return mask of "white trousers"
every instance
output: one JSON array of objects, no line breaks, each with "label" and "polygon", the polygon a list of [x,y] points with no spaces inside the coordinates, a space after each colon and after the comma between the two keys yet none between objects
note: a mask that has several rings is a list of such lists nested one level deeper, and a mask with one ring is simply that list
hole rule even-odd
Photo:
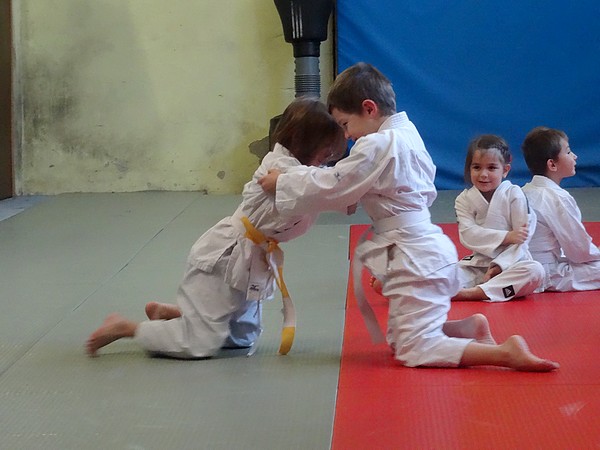
[{"label": "white trousers", "polygon": [[557,291],[561,292],[574,291],[583,291],[600,289],[600,261],[593,261],[586,263],[573,263],[566,261],[559,261],[561,262],[543,264],[546,274],[544,281],[538,292],[549,291]]},{"label": "white trousers", "polygon": [[170,320],[157,320],[140,322],[135,338],[147,352],[179,358],[201,358],[213,356],[223,347],[247,347],[252,345],[260,333],[260,315],[258,310],[261,306],[260,302],[246,301],[245,293],[232,288],[223,281],[229,257],[225,256],[217,262],[212,273],[208,274],[189,264],[177,294],[177,304],[182,313],[181,317]]},{"label": "white trousers", "polygon": [[[394,349],[395,358],[405,366],[458,367],[466,346],[473,340],[471,339],[449,337],[441,330],[447,320],[447,315],[450,308],[450,298],[456,294],[459,288],[455,263],[446,265],[432,273],[425,274],[413,262],[411,258],[397,246],[392,246],[387,251],[387,269],[382,272],[376,269],[382,265],[377,259],[384,258],[385,254],[366,262],[372,272],[382,280],[383,295],[389,299],[389,306],[386,342]],[[441,236],[438,248],[441,252],[447,247],[449,253],[456,252],[452,244],[444,242],[445,236]]]},{"label": "white trousers", "polygon": [[488,267],[481,267],[464,265],[459,263],[459,278],[462,288],[480,287],[489,299],[488,302],[502,302],[527,295],[532,294],[542,284],[545,274],[543,266],[539,263],[535,261],[519,261],[510,267],[483,284],[482,281]]}]

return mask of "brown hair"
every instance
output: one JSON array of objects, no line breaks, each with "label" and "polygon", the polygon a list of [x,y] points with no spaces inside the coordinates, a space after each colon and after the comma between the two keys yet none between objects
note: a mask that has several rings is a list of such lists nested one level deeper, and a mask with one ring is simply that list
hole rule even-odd
[{"label": "brown hair", "polygon": [[362,110],[362,104],[364,100],[369,99],[376,103],[382,114],[388,116],[396,113],[396,108],[395,93],[389,79],[373,66],[363,62],[359,62],[340,73],[335,80],[330,90],[327,100],[329,112],[334,108],[346,113],[353,114],[360,114]]},{"label": "brown hair", "polygon": [[496,151],[503,165],[511,164],[512,156],[510,152],[509,147],[505,140],[500,136],[489,134],[483,134],[471,140],[467,149],[467,154],[464,169],[464,179],[467,184],[471,184],[471,178],[470,174],[471,166],[474,154],[478,150],[484,153],[491,151]]},{"label": "brown hair", "polygon": [[343,156],[347,145],[343,130],[329,113],[323,103],[316,99],[305,97],[301,97],[294,100],[285,110],[274,132],[274,139],[288,150],[303,164],[307,165],[315,154],[327,147],[331,147],[332,158],[339,159]]},{"label": "brown hair", "polygon": [[532,175],[546,175],[548,160],[553,160],[557,158],[561,148],[561,139],[568,140],[568,136],[563,131],[542,126],[540,126],[531,130],[526,136],[521,147],[525,161]]}]

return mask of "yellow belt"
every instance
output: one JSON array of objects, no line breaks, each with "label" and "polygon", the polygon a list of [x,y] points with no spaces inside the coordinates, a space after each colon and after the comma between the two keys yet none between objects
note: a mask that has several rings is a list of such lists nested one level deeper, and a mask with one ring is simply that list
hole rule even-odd
[{"label": "yellow belt", "polygon": [[241,220],[245,227],[246,231],[245,236],[257,245],[263,248],[266,254],[266,259],[273,272],[278,286],[281,292],[283,305],[282,311],[283,315],[283,322],[279,354],[284,355],[288,353],[292,346],[295,334],[296,322],[295,308],[291,299],[283,278],[283,267],[284,255],[276,240],[268,237],[254,227],[247,217],[243,216]]}]

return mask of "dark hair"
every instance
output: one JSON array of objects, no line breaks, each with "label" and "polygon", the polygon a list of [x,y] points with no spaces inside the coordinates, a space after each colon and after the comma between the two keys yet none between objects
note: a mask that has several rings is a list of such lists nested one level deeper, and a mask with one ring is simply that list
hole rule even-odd
[{"label": "dark hair", "polygon": [[329,113],[323,103],[316,99],[305,97],[301,97],[294,100],[285,110],[274,132],[274,139],[292,153],[302,164],[307,165],[314,155],[319,151],[327,147],[331,148],[333,159],[341,159],[346,149],[347,143],[343,130]]},{"label": "dark hair", "polygon": [[512,158],[507,142],[501,137],[496,135],[486,134],[485,135],[481,135],[471,140],[467,149],[467,154],[464,169],[464,179],[467,184],[471,184],[471,180],[470,171],[473,158],[475,151],[479,150],[480,152],[485,153],[491,150],[497,152],[503,165],[511,164]]},{"label": "dark hair", "polygon": [[553,160],[557,158],[561,148],[561,139],[568,140],[568,136],[563,131],[542,126],[540,126],[531,130],[526,136],[521,147],[525,161],[532,175],[546,175],[547,169],[547,164],[548,160]]},{"label": "dark hair", "polygon": [[362,101],[369,99],[376,103],[382,115],[391,115],[396,113],[396,109],[395,94],[390,80],[372,65],[363,62],[359,62],[345,70],[337,76],[330,90],[327,101],[329,111],[336,109],[349,114],[360,114],[362,111]]}]

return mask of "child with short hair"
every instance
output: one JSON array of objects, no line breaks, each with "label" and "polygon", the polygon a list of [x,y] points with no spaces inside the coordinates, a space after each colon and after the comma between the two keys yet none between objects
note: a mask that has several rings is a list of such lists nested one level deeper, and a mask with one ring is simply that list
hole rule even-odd
[{"label": "child with short hair", "polygon": [[527,165],[532,175],[532,180],[522,188],[538,218],[537,227],[529,245],[533,258],[541,263],[545,269],[545,278],[539,291],[580,291],[600,289],[600,251],[583,225],[581,212],[575,200],[560,184],[563,179],[574,175],[577,157],[570,149],[568,137],[564,131],[545,127],[536,127],[529,132],[522,143],[522,150]]},{"label": "child with short hair", "polygon": [[284,174],[274,169],[258,181],[266,191],[274,193],[276,208],[283,214],[296,214],[311,211],[337,210],[360,202],[373,221],[374,236],[357,247],[353,263],[361,262],[382,281],[383,294],[390,299],[386,340],[394,352],[395,358],[406,366],[450,367],[484,365],[502,366],[525,371],[551,371],[558,367],[557,363],[540,358],[531,353],[521,336],[512,336],[500,345],[495,343],[485,316],[477,314],[463,320],[447,321],[451,298],[458,290],[456,267],[457,257],[456,248],[439,227],[431,223],[429,208],[437,194],[434,185],[435,167],[416,128],[405,112],[396,113],[395,93],[389,80],[373,66],[360,62],[342,72],[335,80],[328,97],[329,110],[355,144],[347,157],[341,160],[330,171],[315,168]]},{"label": "child with short hair", "polygon": [[505,179],[510,171],[512,157],[507,143],[501,137],[494,135],[482,135],[473,139],[468,146],[464,172],[465,181],[472,185],[456,197],[455,206],[460,240],[463,245],[474,253],[463,258],[459,263],[459,277],[461,284],[461,291],[451,300],[481,300],[493,302],[501,302],[531,294],[541,285],[544,275],[544,270],[540,263],[533,260],[528,249],[528,242],[536,226],[535,214],[530,212],[525,195],[520,188]]},{"label": "child with short hair", "polygon": [[253,230],[274,241],[285,242],[306,233],[317,218],[318,212],[312,211],[284,216],[278,213],[272,197],[265,194],[256,181],[270,168],[275,167],[284,172],[296,170],[304,164],[319,166],[342,157],[347,145],[343,131],[329,113],[325,105],[317,100],[300,98],[292,102],[285,110],[275,132],[275,147],[264,158],[261,164],[243,190],[243,200],[233,215],[223,219],[199,238],[190,251],[184,278],[179,287],[176,305],[151,302],[146,305],[146,314],[149,320],[138,323],[127,319],[118,314],[110,314],[104,322],[87,340],[86,349],[89,356],[96,356],[99,349],[118,339],[126,337],[135,338],[147,352],[179,358],[205,358],[215,355],[222,347],[240,348],[253,346],[261,331],[260,317],[261,301],[271,297],[274,289],[274,275],[267,262],[265,249],[246,237],[247,230],[243,222],[246,218]]}]

